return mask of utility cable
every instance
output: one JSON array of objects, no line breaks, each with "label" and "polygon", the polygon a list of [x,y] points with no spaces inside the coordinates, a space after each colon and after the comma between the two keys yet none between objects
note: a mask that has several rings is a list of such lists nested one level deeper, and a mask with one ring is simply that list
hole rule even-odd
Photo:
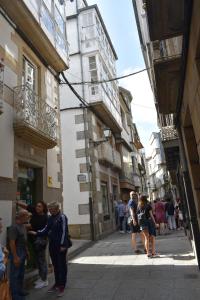
[{"label": "utility cable", "polygon": [[[121,76],[112,78],[111,79],[107,79],[98,81],[97,79],[97,81],[91,80],[93,81],[88,81],[74,82],[70,82],[71,85],[76,85],[93,84],[101,84],[103,83],[115,81],[125,78],[135,75],[136,75],[145,71],[152,69],[152,67],[148,67],[138,71]],[[178,55],[173,55],[169,56],[165,56],[158,59],[155,59],[154,62],[163,61],[172,58],[177,58],[180,56]],[[66,84],[66,82],[60,82],[61,86],[63,84]]]},{"label": "utility cable", "polygon": [[77,92],[69,82],[66,77],[64,73],[65,72],[61,72],[61,74],[65,82],[65,85],[66,83],[74,94],[85,107],[88,107],[89,105],[90,104],[77,93]]},{"label": "utility cable", "polygon": [[[140,70],[136,72],[121,76],[105,80],[95,81],[94,80],[90,81],[76,82],[72,82],[69,84],[73,85],[77,85],[90,84],[99,84],[108,82],[117,81],[117,80],[132,76],[148,70],[152,68],[146,68],[141,70]],[[66,84],[65,82],[61,82],[60,84]]]}]

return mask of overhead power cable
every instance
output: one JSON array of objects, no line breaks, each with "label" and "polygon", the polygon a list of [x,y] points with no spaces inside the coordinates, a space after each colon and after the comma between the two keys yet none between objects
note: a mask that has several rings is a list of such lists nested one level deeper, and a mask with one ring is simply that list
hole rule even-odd
[{"label": "overhead power cable", "polygon": [[87,106],[89,105],[87,101],[81,97],[69,82],[66,77],[64,73],[65,72],[61,72],[61,74],[65,82],[65,85],[66,83],[74,94],[85,107],[89,107]]},{"label": "overhead power cable", "polygon": [[[148,70],[152,68],[146,68],[132,73],[129,73],[129,74],[117,77],[105,80],[95,81],[94,80],[90,81],[74,82],[70,82],[71,85],[76,85],[91,84],[99,84],[109,82],[115,81],[121,79],[135,75]],[[66,84],[65,82],[61,82],[60,84]]]},{"label": "overhead power cable", "polygon": [[[99,84],[109,82],[116,81],[125,78],[135,75],[136,75],[145,71],[152,69],[152,67],[148,67],[138,71],[121,76],[108,79],[98,81],[91,80],[93,81],[86,81],[74,82],[70,82],[71,85],[76,85],[93,84]],[[154,60],[155,62],[161,60],[171,59],[179,57],[179,55],[170,55],[172,56],[161,57],[160,59],[156,59]],[[66,82],[60,82],[61,86],[63,84],[66,84]]]}]

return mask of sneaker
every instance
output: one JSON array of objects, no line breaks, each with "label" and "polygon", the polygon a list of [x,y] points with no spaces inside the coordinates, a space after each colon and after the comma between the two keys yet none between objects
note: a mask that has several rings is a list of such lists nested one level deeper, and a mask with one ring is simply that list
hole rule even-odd
[{"label": "sneaker", "polygon": [[42,281],[35,285],[35,289],[39,289],[45,287],[49,286],[48,285],[48,280],[44,281]]},{"label": "sneaker", "polygon": [[46,292],[51,293],[58,291],[58,286],[56,286],[55,284]]},{"label": "sneaker", "polygon": [[42,282],[42,280],[43,279],[39,278],[34,282],[34,285],[36,285]]},{"label": "sneaker", "polygon": [[59,287],[57,297],[62,297],[64,294],[65,288],[63,287]]}]

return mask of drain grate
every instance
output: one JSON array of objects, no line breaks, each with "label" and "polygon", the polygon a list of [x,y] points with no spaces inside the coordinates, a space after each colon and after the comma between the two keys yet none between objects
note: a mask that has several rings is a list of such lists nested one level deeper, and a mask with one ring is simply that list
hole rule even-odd
[{"label": "drain grate", "polygon": [[186,279],[195,279],[199,278],[198,274],[185,274],[184,277]]}]

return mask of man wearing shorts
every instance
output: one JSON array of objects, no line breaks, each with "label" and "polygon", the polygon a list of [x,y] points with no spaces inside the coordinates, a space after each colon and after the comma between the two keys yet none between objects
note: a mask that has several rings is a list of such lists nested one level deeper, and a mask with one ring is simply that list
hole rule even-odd
[{"label": "man wearing shorts", "polygon": [[[130,224],[131,233],[132,233],[131,237],[131,241],[132,247],[135,253],[137,254],[141,253],[141,251],[137,249],[136,237],[137,233],[140,233],[140,228],[138,224],[137,214],[138,196],[136,192],[132,191],[130,193],[130,199],[128,203],[128,207],[129,207],[130,214],[132,221]],[[143,245],[143,238],[141,234],[140,234]]]}]

